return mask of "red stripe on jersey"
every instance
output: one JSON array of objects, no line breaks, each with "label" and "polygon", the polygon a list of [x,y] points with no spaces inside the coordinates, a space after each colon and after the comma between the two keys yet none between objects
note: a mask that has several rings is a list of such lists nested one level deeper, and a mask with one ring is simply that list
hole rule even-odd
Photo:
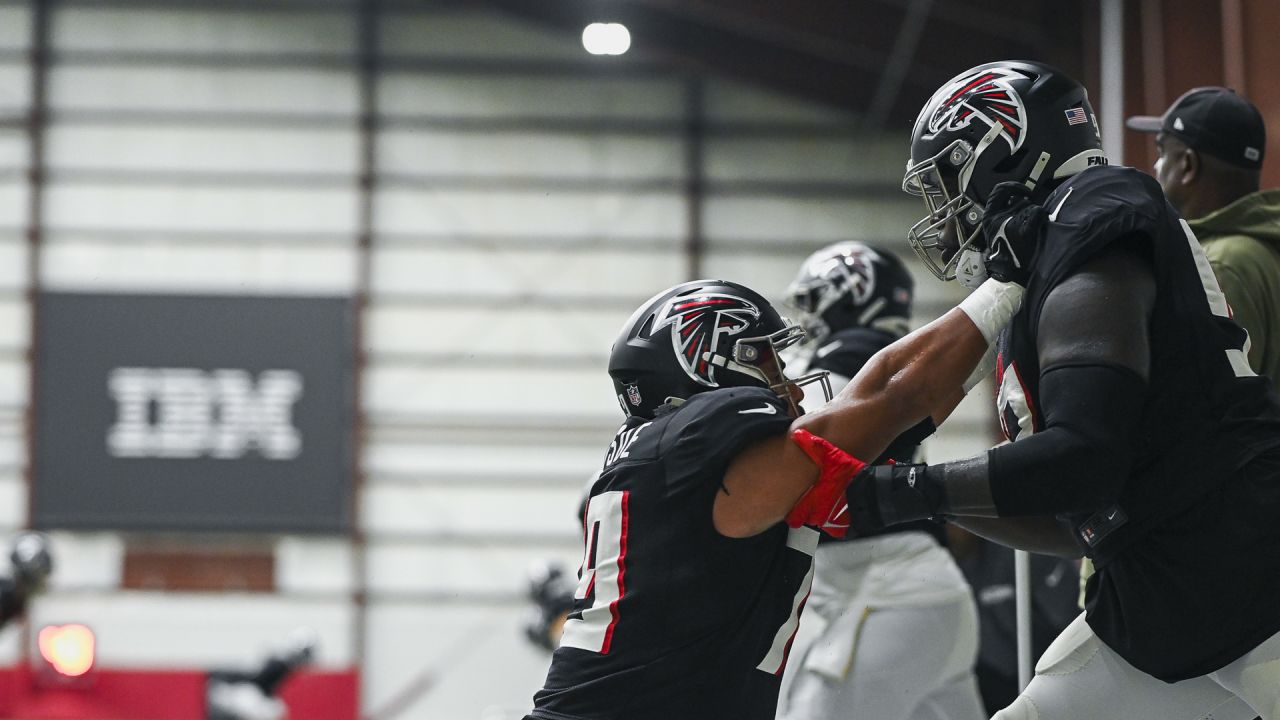
[{"label": "red stripe on jersey", "polygon": [[[798,633],[799,623],[797,623],[784,648],[782,660],[778,668],[774,673],[777,676],[781,676],[785,669],[789,658],[789,654],[796,636]],[[796,615],[800,616],[811,594],[811,590],[805,594],[805,598],[801,601],[796,610]]]},{"label": "red stripe on jersey", "polygon": [[619,543],[619,553],[617,562],[618,572],[617,580],[618,596],[609,606],[611,617],[611,621],[606,631],[601,650],[601,654],[609,654],[614,631],[619,619],[618,604],[625,594],[625,563],[629,525],[629,491],[623,491],[621,502],[621,533]]}]

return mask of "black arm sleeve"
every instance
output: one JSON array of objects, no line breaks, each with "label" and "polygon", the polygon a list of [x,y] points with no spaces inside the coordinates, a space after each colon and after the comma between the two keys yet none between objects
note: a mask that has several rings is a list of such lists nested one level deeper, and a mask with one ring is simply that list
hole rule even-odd
[{"label": "black arm sleeve", "polygon": [[1093,512],[1107,507],[1118,498],[1132,466],[1132,440],[1142,412],[1146,384],[1136,372],[1120,366],[1094,365],[1058,365],[1045,370],[1040,377],[1040,392],[1045,428],[1033,435],[987,452],[991,492],[997,512],[1001,517]]}]

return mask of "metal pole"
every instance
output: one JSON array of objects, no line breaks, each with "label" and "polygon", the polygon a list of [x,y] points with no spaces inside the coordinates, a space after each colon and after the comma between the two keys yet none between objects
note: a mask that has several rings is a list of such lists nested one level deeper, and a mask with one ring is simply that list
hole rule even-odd
[{"label": "metal pole", "polygon": [[1015,586],[1018,681],[1019,691],[1025,689],[1032,679],[1033,673],[1031,612],[1032,608],[1030,566],[1030,556],[1026,551],[1015,550]]},{"label": "metal pole", "polygon": [[1124,0],[1101,0],[1100,13],[1100,70],[1101,98],[1099,119],[1104,150],[1113,164],[1124,164],[1124,148]]}]

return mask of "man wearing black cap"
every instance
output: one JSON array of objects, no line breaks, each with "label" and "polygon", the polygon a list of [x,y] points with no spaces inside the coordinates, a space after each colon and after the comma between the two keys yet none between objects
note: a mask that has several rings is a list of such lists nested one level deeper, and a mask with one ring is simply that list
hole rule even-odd
[{"label": "man wearing black cap", "polygon": [[1250,102],[1226,87],[1201,87],[1189,91],[1176,100],[1162,117],[1142,116],[1129,118],[1126,124],[1132,129],[1155,133],[1158,155],[1153,172],[1170,202],[1184,216],[1201,244],[1237,321],[1249,332],[1251,344],[1247,356],[1253,369],[1280,384],[1280,190],[1259,191],[1259,177],[1265,153],[1265,125],[1259,111]]}]

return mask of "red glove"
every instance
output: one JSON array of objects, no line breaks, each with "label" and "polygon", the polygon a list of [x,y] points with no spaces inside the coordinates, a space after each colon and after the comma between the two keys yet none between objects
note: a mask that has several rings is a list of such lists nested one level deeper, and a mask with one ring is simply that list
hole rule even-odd
[{"label": "red glove", "polygon": [[850,524],[845,490],[851,481],[866,465],[828,441],[801,428],[791,434],[791,438],[819,467],[821,472],[818,480],[799,500],[787,515],[786,520],[789,527],[795,528],[805,525],[813,526],[833,537],[842,538],[848,532]]}]

